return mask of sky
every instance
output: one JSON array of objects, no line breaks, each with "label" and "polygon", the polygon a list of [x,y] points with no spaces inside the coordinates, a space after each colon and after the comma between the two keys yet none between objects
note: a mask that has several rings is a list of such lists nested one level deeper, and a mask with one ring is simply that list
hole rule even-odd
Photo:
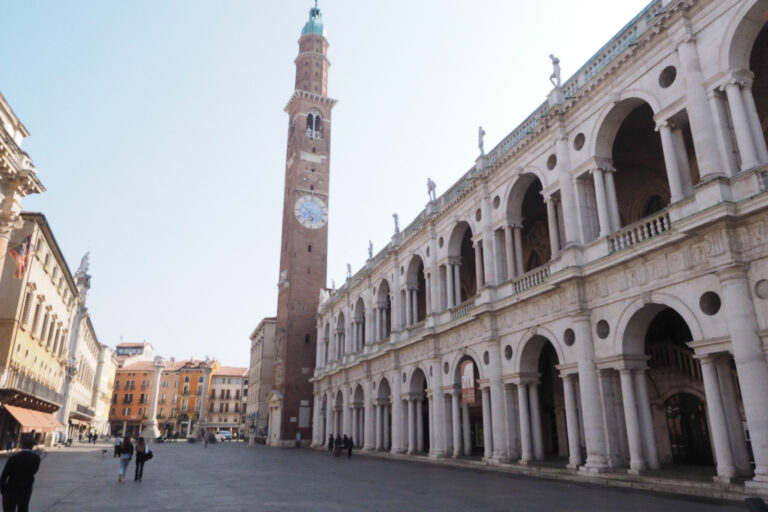
[{"label": "sky", "polygon": [[[112,347],[120,342],[150,342],[163,357],[214,357],[226,365],[249,366],[250,335],[262,317],[275,316],[288,117],[282,110],[293,92],[298,37],[312,5],[311,0],[134,0],[127,2],[92,0],[2,0],[3,26],[0,32],[0,90],[31,135],[23,142],[47,191],[24,199],[24,210],[44,212],[73,273],[85,252],[90,252],[92,281],[87,303],[99,341]],[[438,196],[472,166],[478,155],[477,131],[484,126],[486,153],[547,99],[552,52],[560,59],[564,82],[647,4],[647,0],[514,1],[508,0],[393,0],[381,1],[319,0],[329,43],[329,96],[338,100],[332,116],[327,285],[343,283],[348,262],[356,272],[365,262],[369,239],[377,253],[393,236],[393,213],[399,213],[401,227],[408,225],[427,203],[427,177],[436,182]]]}]

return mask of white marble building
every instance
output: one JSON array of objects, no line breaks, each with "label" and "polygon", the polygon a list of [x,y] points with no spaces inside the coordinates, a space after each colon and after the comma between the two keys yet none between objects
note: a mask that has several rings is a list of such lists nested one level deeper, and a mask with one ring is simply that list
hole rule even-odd
[{"label": "white marble building", "polygon": [[428,207],[339,289],[322,299],[318,314],[318,349],[314,375],[313,446],[323,445],[329,434],[349,434],[363,450],[427,453],[432,457],[480,457],[492,464],[533,464],[543,459],[561,459],[563,465],[597,473],[619,467],[634,472],[677,464],[709,466],[719,482],[745,476],[749,485],[768,487],[768,213],[768,23],[768,0],[658,0],[653,2],[574,75],[549,93],[548,100],[486,155],[482,150],[476,164]]}]

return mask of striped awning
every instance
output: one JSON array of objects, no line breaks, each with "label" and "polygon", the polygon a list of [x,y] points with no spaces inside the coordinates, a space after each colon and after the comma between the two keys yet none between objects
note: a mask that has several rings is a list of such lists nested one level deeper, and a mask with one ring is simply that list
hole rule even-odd
[{"label": "striped awning", "polygon": [[52,432],[65,429],[64,425],[59,422],[52,414],[16,406],[3,404],[3,408],[8,411],[21,426],[21,432],[27,433],[32,431],[39,432]]}]

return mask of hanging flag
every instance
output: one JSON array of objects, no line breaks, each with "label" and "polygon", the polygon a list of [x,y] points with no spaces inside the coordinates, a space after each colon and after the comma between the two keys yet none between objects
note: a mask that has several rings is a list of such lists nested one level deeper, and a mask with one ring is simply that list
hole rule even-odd
[{"label": "hanging flag", "polygon": [[22,240],[18,246],[10,250],[9,253],[18,268],[13,276],[17,279],[21,279],[23,276],[28,266],[31,252],[31,234]]}]

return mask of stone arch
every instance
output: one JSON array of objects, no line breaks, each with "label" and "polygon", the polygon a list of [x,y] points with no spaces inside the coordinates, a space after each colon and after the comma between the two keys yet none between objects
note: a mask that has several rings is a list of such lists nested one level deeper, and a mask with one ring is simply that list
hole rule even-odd
[{"label": "stone arch", "polygon": [[386,278],[382,278],[376,290],[376,296],[371,306],[377,308],[376,314],[377,318],[374,323],[374,331],[378,330],[374,335],[374,340],[378,341],[386,338],[390,335],[392,328],[392,320],[391,316],[392,304],[392,291],[389,282]]},{"label": "stone arch", "polygon": [[353,404],[363,406],[365,399],[364,390],[361,384],[359,382],[356,387],[354,387],[353,400]]},{"label": "stone arch", "polygon": [[607,101],[598,114],[592,133],[588,140],[590,154],[594,155],[599,158],[611,158],[611,147],[623,119],[635,108],[643,103],[648,104],[654,114],[661,110],[661,105],[658,99],[646,91],[635,89],[623,90],[617,98],[613,98]]},{"label": "stone arch", "polygon": [[[627,306],[618,317],[619,321],[610,327],[614,334],[614,346],[615,354],[644,355],[644,341],[645,331],[655,315],[666,307],[670,308],[680,315],[687,325],[694,340],[705,338],[703,331],[696,315],[685,302],[671,295],[663,293],[653,293],[648,296],[636,299]],[[652,307],[642,311],[647,305]]]},{"label": "stone arch", "polygon": [[429,388],[429,379],[428,374],[421,365],[417,364],[412,369],[408,378],[407,384],[409,392],[413,393],[420,392],[424,389],[423,385]]},{"label": "stone arch", "polygon": [[[456,305],[473,297],[478,293],[477,265],[475,253],[474,231],[471,224],[467,221],[459,221],[452,229],[448,243],[448,271],[446,275],[448,280],[452,281],[448,289],[454,291],[454,299],[452,303]],[[457,281],[455,267],[458,266],[458,279]]]},{"label": "stone arch", "polygon": [[454,354],[450,363],[449,364],[449,373],[452,377],[452,383],[460,385],[461,379],[459,366],[462,360],[466,358],[469,358],[473,360],[479,373],[479,379],[483,379],[487,378],[486,373],[480,363],[482,360],[481,354],[478,354],[474,348],[466,347]]},{"label": "stone arch", "polygon": [[392,390],[390,385],[389,380],[386,376],[382,376],[378,382],[376,387],[377,399],[382,400],[392,400]]},{"label": "stone arch", "polygon": [[[553,347],[560,364],[567,362],[565,356],[561,343],[554,334],[548,329],[537,326],[535,330],[531,329],[526,330],[520,338],[517,344],[517,349],[513,351],[513,356],[512,367],[514,372],[525,372],[527,367],[531,364],[532,358],[537,358],[543,345],[540,339],[550,343]],[[533,366],[536,365],[534,360]]]},{"label": "stone arch", "polygon": [[768,10],[768,0],[752,0],[736,11],[724,34],[723,40],[729,43],[721,45],[719,60],[720,64],[719,68],[723,70],[734,69],[748,69],[752,50],[758,35],[766,23],[765,14]]},{"label": "stone arch", "polygon": [[408,264],[405,276],[405,288],[406,300],[402,301],[406,309],[406,314],[407,324],[412,325],[418,323],[426,317],[426,298],[427,292],[424,261],[419,254],[414,254],[411,258]]},{"label": "stone arch", "polygon": [[515,219],[521,216],[521,208],[524,195],[530,184],[537,180],[543,185],[546,181],[544,174],[538,167],[528,167],[519,173],[511,184],[505,198],[506,210],[507,216]]}]

